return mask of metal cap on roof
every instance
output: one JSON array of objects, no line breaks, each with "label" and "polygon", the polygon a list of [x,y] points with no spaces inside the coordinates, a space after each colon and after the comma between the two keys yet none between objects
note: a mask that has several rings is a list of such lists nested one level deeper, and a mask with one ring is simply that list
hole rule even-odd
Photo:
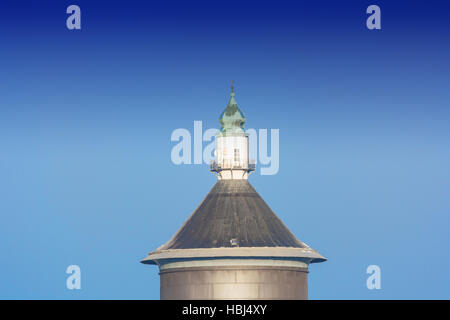
[{"label": "metal cap on roof", "polygon": [[221,126],[220,132],[223,134],[244,133],[244,126],[246,119],[243,113],[238,106],[236,101],[234,97],[235,95],[233,88],[230,94],[230,99],[226,108],[221,114],[219,118],[219,122]]}]

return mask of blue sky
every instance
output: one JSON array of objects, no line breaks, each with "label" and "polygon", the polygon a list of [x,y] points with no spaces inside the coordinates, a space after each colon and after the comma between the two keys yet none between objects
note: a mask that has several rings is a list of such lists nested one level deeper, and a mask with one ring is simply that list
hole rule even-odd
[{"label": "blue sky", "polygon": [[[246,116],[248,128],[275,128],[280,130],[280,171],[272,176],[251,175],[250,182],[295,235],[329,258],[328,262],[310,266],[310,299],[450,299],[450,168],[449,7],[444,1],[166,1],[2,1],[0,8],[0,276],[0,299],[159,299],[158,268],[140,264],[139,260],[171,237],[214,185],[215,178],[205,165],[174,165],[170,159],[172,131],[180,127],[192,131],[194,120],[202,120],[205,128],[219,127],[217,119],[228,101],[230,79],[236,80],[236,100]],[[82,30],[69,32],[65,25],[67,7],[78,3],[82,13]],[[65,269],[73,263],[82,267],[82,290],[67,290]],[[373,3],[381,7],[382,29],[373,31],[365,28],[366,8]],[[381,290],[366,289],[366,267],[375,263],[381,267]]]}]

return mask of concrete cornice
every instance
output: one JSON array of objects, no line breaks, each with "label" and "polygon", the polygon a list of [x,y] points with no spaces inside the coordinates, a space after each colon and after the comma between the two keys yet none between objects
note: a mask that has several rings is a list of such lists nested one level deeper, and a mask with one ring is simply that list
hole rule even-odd
[{"label": "concrete cornice", "polygon": [[206,248],[184,249],[179,249],[157,250],[151,253],[144,259],[141,262],[145,264],[159,264],[158,261],[170,259],[191,259],[206,258],[236,257],[248,258],[246,257],[275,258],[310,259],[310,263],[314,263],[326,261],[327,259],[314,250],[309,248],[283,247],[238,247],[230,248],[225,247],[221,248]]}]

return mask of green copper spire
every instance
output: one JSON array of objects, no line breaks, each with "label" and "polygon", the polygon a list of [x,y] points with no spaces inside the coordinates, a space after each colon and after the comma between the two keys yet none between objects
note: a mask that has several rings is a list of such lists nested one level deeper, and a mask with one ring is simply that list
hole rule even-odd
[{"label": "green copper spire", "polygon": [[221,134],[234,133],[241,133],[245,132],[244,130],[244,126],[246,119],[244,115],[241,110],[240,110],[234,97],[235,96],[233,82],[232,83],[231,88],[230,99],[226,108],[222,113],[219,118],[219,122],[221,125]]}]

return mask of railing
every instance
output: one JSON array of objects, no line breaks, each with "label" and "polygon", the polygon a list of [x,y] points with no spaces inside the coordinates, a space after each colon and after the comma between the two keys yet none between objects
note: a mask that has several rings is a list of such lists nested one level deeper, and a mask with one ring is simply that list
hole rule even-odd
[{"label": "railing", "polygon": [[210,171],[217,172],[219,172],[225,170],[240,170],[253,171],[256,169],[256,165],[255,161],[250,161],[247,166],[243,166],[242,164],[238,163],[230,163],[230,162],[223,164],[219,164],[216,160],[212,160],[210,164]]}]

